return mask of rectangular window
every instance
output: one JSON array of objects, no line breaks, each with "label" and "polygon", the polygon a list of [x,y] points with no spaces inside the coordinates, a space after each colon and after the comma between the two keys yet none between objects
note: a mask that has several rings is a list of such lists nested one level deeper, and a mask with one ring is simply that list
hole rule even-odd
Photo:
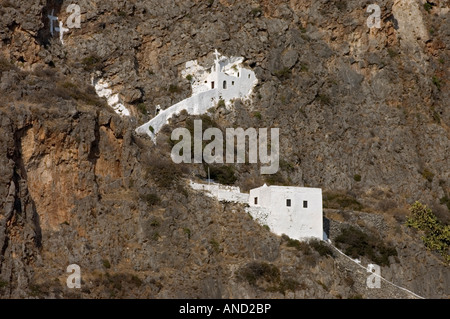
[{"label": "rectangular window", "polygon": [[291,199],[286,199],[286,205],[287,207],[291,207]]},{"label": "rectangular window", "polygon": [[257,205],[258,203],[258,197],[254,197],[254,204]]},{"label": "rectangular window", "polygon": [[211,84],[211,89],[214,89],[214,81],[212,81]]},{"label": "rectangular window", "polygon": [[308,202],[307,201],[303,201],[303,208],[308,208]]}]

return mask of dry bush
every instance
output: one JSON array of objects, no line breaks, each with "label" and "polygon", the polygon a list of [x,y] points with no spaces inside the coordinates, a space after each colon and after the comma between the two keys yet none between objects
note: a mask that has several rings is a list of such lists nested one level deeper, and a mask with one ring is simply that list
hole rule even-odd
[{"label": "dry bush", "polygon": [[146,177],[151,179],[160,187],[167,189],[178,185],[181,179],[183,173],[181,169],[180,165],[175,164],[170,158],[166,158],[156,154],[154,154],[150,160],[149,166],[147,169]]},{"label": "dry bush", "polygon": [[324,208],[343,209],[355,210],[359,211],[363,209],[363,205],[358,201],[357,201],[355,197],[350,194],[342,192],[337,192],[327,191],[323,193],[323,204]]},{"label": "dry bush", "polygon": [[344,250],[345,254],[353,258],[356,258],[360,256],[365,256],[377,264],[381,266],[390,264],[389,259],[390,256],[397,256],[397,251],[393,246],[384,243],[381,238],[375,236],[364,232],[355,227],[351,226],[341,230],[341,232],[335,239],[337,247]]}]

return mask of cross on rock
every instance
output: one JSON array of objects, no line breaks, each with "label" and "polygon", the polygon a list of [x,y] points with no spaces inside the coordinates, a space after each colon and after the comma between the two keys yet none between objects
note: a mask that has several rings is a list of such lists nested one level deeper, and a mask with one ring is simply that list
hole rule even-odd
[{"label": "cross on rock", "polygon": [[50,20],[50,32],[53,37],[54,31],[54,21],[58,21],[58,18],[52,14],[54,14],[54,9],[52,9],[52,11],[51,15],[48,15],[48,17]]},{"label": "cross on rock", "polygon": [[50,32],[53,37],[55,31],[60,33],[59,39],[60,38],[61,43],[64,44],[63,38],[64,34],[65,33],[69,31],[69,29],[64,27],[62,20],[61,22],[60,20],[58,26],[55,26],[53,22],[58,21],[58,17],[54,16],[54,9],[52,9],[52,11],[50,15],[48,15],[48,17],[50,21]]},{"label": "cross on rock", "polygon": [[60,40],[63,45],[64,43],[63,38],[63,34],[68,31],[69,31],[69,29],[64,27],[62,21],[59,21],[59,27],[55,28],[55,32],[56,31],[60,33]]}]

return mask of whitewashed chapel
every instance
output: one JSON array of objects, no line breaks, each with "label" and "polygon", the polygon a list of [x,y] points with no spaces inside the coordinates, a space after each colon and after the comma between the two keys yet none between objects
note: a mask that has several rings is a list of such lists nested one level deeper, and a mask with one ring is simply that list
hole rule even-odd
[{"label": "whitewashed chapel", "polygon": [[166,109],[162,110],[153,118],[148,122],[135,129],[138,134],[148,134],[155,142],[156,133],[166,124],[173,115],[178,114],[183,110],[192,115],[199,115],[204,114],[222,99],[227,107],[231,107],[233,99],[241,98],[245,100],[250,98],[254,87],[258,81],[253,71],[242,66],[244,59],[243,57],[228,57],[221,55],[216,49],[215,56],[214,65],[209,69],[200,66],[196,60],[186,62],[185,68],[182,72],[183,77],[190,78],[192,89],[192,96],[173,105]]},{"label": "whitewashed chapel", "polygon": [[324,239],[323,224],[322,191],[320,188],[293,187],[287,186],[269,186],[265,185],[259,188],[251,189],[249,197],[249,208],[248,212],[261,224],[269,226],[270,230],[276,234],[280,235],[285,234],[294,239],[302,239],[314,237],[320,239]]},{"label": "whitewashed chapel", "polygon": [[250,214],[256,221],[262,225],[267,225],[274,234],[281,235],[286,234],[291,238],[301,240],[309,238],[314,238],[326,240],[326,235],[323,228],[322,190],[317,188],[282,186],[264,186],[250,190],[250,194],[241,193],[239,187],[233,187],[216,184],[201,184],[190,181],[190,185],[193,189],[205,191],[210,196],[217,198],[219,201],[236,202],[248,205],[246,212]]}]

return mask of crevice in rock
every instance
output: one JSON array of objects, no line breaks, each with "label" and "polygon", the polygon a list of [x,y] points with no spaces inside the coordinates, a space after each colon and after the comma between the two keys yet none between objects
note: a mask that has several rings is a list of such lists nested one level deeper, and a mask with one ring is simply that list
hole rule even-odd
[{"label": "crevice in rock", "polygon": [[[15,186],[14,211],[11,218],[15,215],[21,216],[21,220],[25,222],[27,221],[32,223],[33,229],[35,233],[33,238],[35,246],[38,248],[42,246],[42,233],[39,220],[39,216],[36,210],[35,204],[29,192],[27,182],[28,178],[27,173],[23,159],[22,139],[32,127],[31,123],[22,128],[17,130],[14,134],[15,151],[12,159],[15,163],[13,179]],[[26,208],[27,205],[31,205],[31,209]],[[27,216],[27,212],[31,212],[31,216]]]}]

